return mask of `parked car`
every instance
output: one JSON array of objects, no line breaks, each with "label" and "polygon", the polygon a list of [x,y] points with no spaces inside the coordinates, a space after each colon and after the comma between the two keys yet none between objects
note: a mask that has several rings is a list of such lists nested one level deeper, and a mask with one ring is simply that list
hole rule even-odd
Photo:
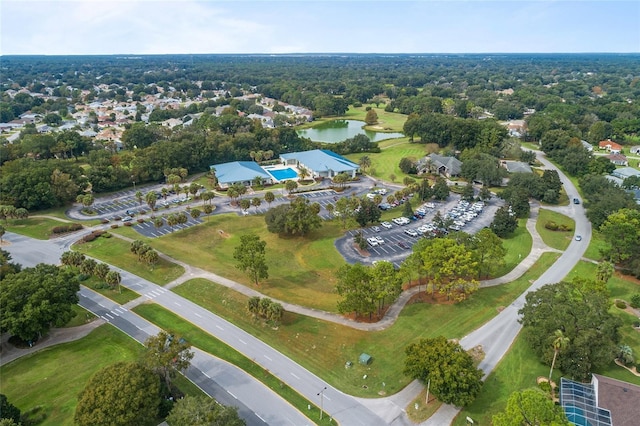
[{"label": "parked car", "polygon": [[381,223],[381,227],[382,226],[387,229],[391,229],[392,228],[392,224],[388,222],[385,221]]},{"label": "parked car", "polygon": [[367,239],[368,244],[373,247],[374,247],[378,246],[378,242],[375,238],[371,237]]},{"label": "parked car", "polygon": [[379,244],[384,244],[384,239],[378,236],[374,236],[376,237],[371,237],[374,238],[378,243]]},{"label": "parked car", "polygon": [[402,241],[400,241],[399,243],[398,241],[398,246],[406,250],[406,249],[410,249],[410,246],[406,243]]},{"label": "parked car", "polygon": [[412,237],[417,237],[418,235],[418,234],[415,230],[411,229],[407,229],[403,232],[406,234]]},{"label": "parked car", "polygon": [[372,229],[375,232],[380,232],[380,228],[377,226],[372,226],[371,230]]},{"label": "parked car", "polygon": [[127,216],[123,218],[122,221],[125,222],[130,222],[134,219],[130,216]]},{"label": "parked car", "polygon": [[573,198],[573,203],[576,204],[580,204],[580,200],[577,198]]}]

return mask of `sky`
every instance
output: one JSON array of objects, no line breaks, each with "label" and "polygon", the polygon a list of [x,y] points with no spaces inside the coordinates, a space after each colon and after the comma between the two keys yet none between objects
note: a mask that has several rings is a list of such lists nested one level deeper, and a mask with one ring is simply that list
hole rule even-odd
[{"label": "sky", "polygon": [[382,1],[240,0],[230,1],[204,0],[74,0],[70,1],[0,0],[0,55],[170,54],[234,53],[238,54],[339,53],[558,53],[603,52],[640,53],[640,1],[518,0],[487,1],[483,0],[413,1],[391,0]]}]

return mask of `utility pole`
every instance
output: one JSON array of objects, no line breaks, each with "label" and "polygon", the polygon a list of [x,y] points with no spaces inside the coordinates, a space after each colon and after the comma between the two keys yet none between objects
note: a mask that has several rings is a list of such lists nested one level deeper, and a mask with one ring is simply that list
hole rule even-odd
[{"label": "utility pole", "polygon": [[320,420],[324,419],[323,418],[323,397],[324,391],[328,388],[326,387],[325,387],[316,395],[320,396],[320,412]]}]

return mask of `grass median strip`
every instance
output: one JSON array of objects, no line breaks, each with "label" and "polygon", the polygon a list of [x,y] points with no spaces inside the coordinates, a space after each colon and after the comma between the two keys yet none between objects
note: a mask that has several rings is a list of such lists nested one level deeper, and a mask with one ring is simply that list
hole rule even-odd
[{"label": "grass median strip", "polygon": [[[182,336],[193,346],[205,351],[238,367],[260,381],[304,414],[309,413],[308,406],[314,407],[311,413],[319,413],[319,408],[298,393],[275,376],[234,349],[197,327],[156,304],[142,304],[132,310],[159,327]],[[324,421],[311,420],[320,424],[332,424],[327,417]]]}]

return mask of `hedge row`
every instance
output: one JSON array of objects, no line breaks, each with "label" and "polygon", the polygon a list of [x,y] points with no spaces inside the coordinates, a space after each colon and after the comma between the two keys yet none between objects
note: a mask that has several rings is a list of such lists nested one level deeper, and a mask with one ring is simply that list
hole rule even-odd
[{"label": "hedge row", "polygon": [[52,230],[53,233],[56,234],[71,232],[79,230],[83,228],[84,227],[80,224],[76,223],[70,223],[72,224],[65,225],[61,225],[53,227]]}]

